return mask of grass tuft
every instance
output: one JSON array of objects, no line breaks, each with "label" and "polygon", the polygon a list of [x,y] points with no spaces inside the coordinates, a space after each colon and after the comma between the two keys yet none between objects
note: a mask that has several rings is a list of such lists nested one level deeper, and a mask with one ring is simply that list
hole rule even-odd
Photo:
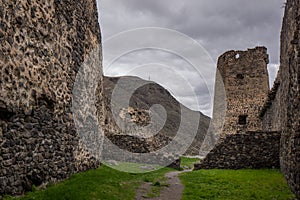
[{"label": "grass tuft", "polygon": [[195,163],[200,163],[200,159],[199,158],[195,158],[181,157],[181,162],[180,166],[183,170],[192,169],[193,169]]}]

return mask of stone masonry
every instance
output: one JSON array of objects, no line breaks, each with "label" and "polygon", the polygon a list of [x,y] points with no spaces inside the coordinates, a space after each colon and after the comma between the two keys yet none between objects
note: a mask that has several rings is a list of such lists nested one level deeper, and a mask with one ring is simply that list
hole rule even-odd
[{"label": "stone masonry", "polygon": [[241,131],[254,131],[261,130],[261,122],[257,117],[260,110],[263,105],[269,90],[267,66],[268,62],[268,58],[267,49],[264,47],[258,47],[245,51],[229,51],[220,56],[218,63],[218,69],[223,79],[226,95],[227,108],[223,133],[226,134],[234,134]]},{"label": "stone masonry", "polygon": [[[19,195],[33,187],[62,180],[77,172],[98,167],[100,162],[87,148],[78,133],[75,124],[84,124],[92,116],[96,116],[92,121],[102,125],[113,126],[107,116],[103,94],[103,82],[101,64],[101,39],[95,0],[43,0],[0,0],[0,146],[0,197],[5,194]],[[267,67],[268,61],[267,48],[259,47],[245,51],[228,51],[219,58],[218,68],[223,79],[227,97],[227,110],[220,140],[196,169],[205,168],[271,168],[280,166],[293,192],[300,198],[300,33],[300,0],[287,0],[281,36],[281,64],[279,73],[273,87],[269,92]],[[80,71],[91,80],[101,76],[96,88],[95,109],[88,107],[81,114],[81,110],[74,112],[81,117],[75,121],[72,110],[72,104],[83,102],[83,99],[72,96],[76,78]],[[129,139],[117,135],[114,140],[127,148],[125,142]],[[83,69],[82,65],[87,58],[93,66],[89,69]],[[98,135],[88,135],[89,140],[98,140],[103,133],[99,131]],[[133,141],[134,144],[145,144],[145,141]],[[143,151],[148,152],[150,147],[145,145]],[[82,90],[91,88],[86,85]]]},{"label": "stone masonry", "polygon": [[[259,86],[256,81],[252,82],[259,91],[253,92],[252,88],[243,87],[243,91],[239,91],[239,86],[230,80],[231,78],[227,74],[227,66],[219,68],[224,80],[228,103],[227,101],[228,110],[223,131],[224,135],[215,147],[207,156],[200,165],[195,166],[197,169],[202,168],[240,168],[277,167],[277,163],[280,163],[280,167],[286,178],[292,190],[300,200],[300,63],[300,0],[287,0],[281,35],[281,46],[280,69],[272,89],[265,95],[267,87],[264,78]],[[237,119],[234,114],[242,114],[250,108],[253,112],[245,119],[237,120],[245,126],[236,125]],[[235,53],[233,51],[228,53],[231,57],[229,66],[242,65],[234,57]],[[238,133],[243,127],[248,131],[252,129],[260,129],[263,131]],[[245,77],[243,73],[247,73],[247,68],[244,72],[237,71],[237,78],[244,79]],[[227,90],[230,86],[241,94],[231,99],[234,96],[235,90]],[[219,60],[219,64],[224,62],[224,54]],[[235,109],[231,105],[245,105]],[[266,71],[262,70],[262,76],[266,76]],[[248,97],[254,97],[255,101],[249,100]],[[261,56],[261,60],[267,60],[265,56]],[[260,63],[264,66],[264,61]],[[242,95],[247,92],[246,96]],[[265,101],[264,105],[260,104]],[[258,70],[257,65],[255,70]],[[256,76],[256,73],[251,76]]]},{"label": "stone masonry", "polygon": [[280,168],[279,161],[280,139],[280,133],[276,132],[247,132],[245,133],[239,133],[232,135],[228,135],[219,143],[215,147],[206,157],[200,164],[196,164],[195,168],[209,169],[213,168],[226,169],[232,169],[251,168],[255,169],[264,168]]},{"label": "stone masonry", "polygon": [[[96,3],[95,0],[65,0],[61,1],[55,0],[0,0],[0,7],[0,98],[0,196],[4,194],[20,194],[31,189],[33,185],[39,185],[64,179],[77,172],[98,167],[99,163],[84,147],[76,131],[71,110],[72,102],[72,91],[76,76],[84,60],[92,50],[99,49],[98,60],[94,61],[99,65],[99,70],[93,75],[101,77],[101,52],[100,48],[101,42]],[[98,107],[102,107],[102,83],[100,80],[97,97]],[[101,121],[104,114],[99,112],[99,120]]]},{"label": "stone masonry", "polygon": [[[229,169],[252,168],[279,168],[279,152],[280,134],[277,132],[262,132],[262,123],[258,116],[267,98],[269,89],[267,68],[268,60],[267,49],[264,47],[258,47],[245,51],[229,51],[220,56],[218,63],[218,68],[224,83],[226,98],[226,104],[227,108],[225,116],[225,120],[220,139],[219,139],[214,147],[201,162],[195,166],[195,169],[207,169],[214,168]],[[220,111],[214,108],[214,117]]]},{"label": "stone masonry", "polygon": [[296,194],[298,199],[300,199],[300,0],[288,0],[286,5],[281,36],[281,50],[280,69],[276,80],[273,89],[270,91],[268,99],[260,115],[263,122],[263,127],[265,131],[272,130],[281,132],[281,144],[280,157],[281,169],[294,193]]}]

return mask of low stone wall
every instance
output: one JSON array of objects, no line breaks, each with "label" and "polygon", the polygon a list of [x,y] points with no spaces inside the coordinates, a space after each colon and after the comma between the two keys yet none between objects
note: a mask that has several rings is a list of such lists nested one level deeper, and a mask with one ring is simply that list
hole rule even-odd
[{"label": "low stone wall", "polygon": [[226,135],[226,137],[219,142],[200,164],[195,164],[195,170],[200,169],[235,169],[250,168],[254,169],[265,168],[280,168],[279,159],[280,137],[280,133],[276,132],[248,132],[246,133],[240,133],[232,135]]},{"label": "low stone wall", "polygon": [[178,160],[180,159],[180,155],[176,155],[172,153],[160,154],[156,153],[154,149],[161,147],[161,145],[166,146],[171,140],[170,138],[159,135],[153,139],[149,139],[141,138],[136,137],[127,135],[108,135],[104,140],[103,146],[105,147],[102,152],[102,160],[107,161],[128,162],[149,164],[162,165],[166,165],[167,163],[171,163],[169,167],[177,169],[180,169],[180,163]]}]

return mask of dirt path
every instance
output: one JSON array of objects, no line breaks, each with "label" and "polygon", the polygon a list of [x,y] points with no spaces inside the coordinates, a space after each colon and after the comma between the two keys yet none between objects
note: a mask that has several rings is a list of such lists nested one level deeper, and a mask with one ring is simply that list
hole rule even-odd
[{"label": "dirt path", "polygon": [[168,187],[163,187],[162,191],[160,192],[160,196],[158,197],[150,198],[145,196],[151,191],[151,189],[152,183],[145,183],[138,189],[136,197],[136,200],[171,200],[169,199],[176,200],[180,200],[182,196],[182,194],[184,187],[181,182],[179,178],[179,174],[183,172],[187,172],[188,171],[184,171],[178,172],[180,171],[176,171],[174,172],[170,172],[165,175],[165,176],[167,179]]}]

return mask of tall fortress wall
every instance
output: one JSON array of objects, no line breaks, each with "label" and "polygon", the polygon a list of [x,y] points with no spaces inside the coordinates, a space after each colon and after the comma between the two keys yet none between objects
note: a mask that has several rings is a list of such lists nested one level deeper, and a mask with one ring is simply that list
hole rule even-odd
[{"label": "tall fortress wall", "polygon": [[300,200],[300,0],[288,0],[286,4],[281,35],[281,45],[280,68],[277,78],[260,115],[263,122],[264,131],[278,131],[281,133],[280,152],[280,167],[293,191]]},{"label": "tall fortress wall", "polygon": [[[96,0],[62,0],[0,0],[0,7],[0,128],[0,194],[18,194],[31,189],[32,185],[40,185],[46,183],[59,181],[79,171],[98,167],[99,161],[89,154],[81,142],[76,130],[71,110],[72,106],[72,92],[77,75],[85,59],[94,49],[98,49],[98,59],[94,61],[100,66],[94,76],[102,76],[101,65],[101,41],[100,28],[98,22]],[[97,97],[98,107],[102,108],[102,83],[100,80]],[[99,108],[98,120],[102,121],[104,115]]]}]

